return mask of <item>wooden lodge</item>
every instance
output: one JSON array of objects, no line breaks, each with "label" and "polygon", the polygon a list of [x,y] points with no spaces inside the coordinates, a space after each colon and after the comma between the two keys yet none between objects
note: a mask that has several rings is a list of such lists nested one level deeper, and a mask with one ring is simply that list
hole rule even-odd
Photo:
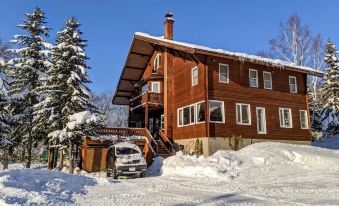
[{"label": "wooden lodge", "polygon": [[311,68],[296,66],[290,63],[241,53],[237,53],[190,44],[173,40],[173,15],[169,12],[165,17],[163,38],[141,33],[135,33],[113,99],[112,104],[129,105],[129,128],[145,128],[158,143],[173,143],[178,148],[192,149],[197,138],[203,142],[203,155],[210,155],[219,149],[228,149],[226,138],[232,135],[241,135],[246,145],[262,141],[272,141],[289,142],[301,144],[310,144],[311,140],[307,88],[307,75],[323,76],[322,73]]}]

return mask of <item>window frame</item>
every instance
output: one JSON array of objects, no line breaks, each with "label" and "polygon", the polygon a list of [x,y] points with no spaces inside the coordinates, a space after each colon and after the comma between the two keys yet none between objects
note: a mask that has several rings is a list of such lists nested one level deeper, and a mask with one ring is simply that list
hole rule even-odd
[{"label": "window frame", "polygon": [[[219,82],[222,83],[229,83],[229,65],[227,64],[219,63]],[[226,81],[222,81],[221,78],[221,66],[226,66],[227,71],[226,74],[227,74],[226,77],[227,80]],[[223,74],[225,74],[224,72]]]},{"label": "window frame", "polygon": [[[309,127],[308,114],[307,110],[299,110],[300,124],[301,129],[309,129]],[[306,113],[305,114],[305,123],[306,127],[302,127],[302,112]]]},{"label": "window frame", "polygon": [[[297,80],[296,76],[289,76],[289,89],[290,93],[298,93],[297,84]],[[295,81],[295,91],[291,91],[291,87],[292,83],[291,85],[291,79],[294,79]]]},{"label": "window frame", "polygon": [[[257,126],[257,130],[258,134],[267,134],[267,123],[266,116],[266,112],[264,107],[256,107],[256,112]],[[258,119],[259,121],[258,115],[258,113],[259,115],[258,110],[263,110],[264,124],[264,131],[259,131],[259,123]]]},{"label": "window frame", "polygon": [[[192,68],[191,71],[191,86],[195,86],[198,85],[198,78],[199,76],[198,71],[198,67],[196,66]],[[197,71],[196,74],[196,76],[194,76],[194,71],[196,70]],[[194,83],[194,78],[196,78],[196,83]]]},{"label": "window frame", "polygon": [[155,71],[159,68],[161,67],[161,54],[158,53],[154,59],[153,62],[153,71]]},{"label": "window frame", "polygon": [[[196,123],[195,118],[196,120],[195,114],[196,116],[195,108],[195,104],[191,104],[183,107],[178,108],[177,111],[177,127],[181,127],[193,125]],[[184,124],[184,110],[185,108],[189,108],[189,124]],[[194,116],[193,119],[193,123],[192,121],[191,110],[192,106],[194,109],[194,113],[193,111]],[[182,121],[182,125],[180,125],[180,118],[181,116]],[[180,116],[180,110],[182,111],[181,113],[182,115]]]},{"label": "window frame", "polygon": [[205,112],[204,110],[205,116],[204,120],[205,119],[204,121],[202,121],[198,122],[198,104],[204,103],[205,105],[205,101],[204,100],[196,103],[195,104],[195,108],[196,106],[195,111],[196,115],[195,113],[195,120],[196,118],[195,123],[196,124],[206,123],[205,122],[206,120],[206,108],[204,108]]},{"label": "window frame", "polygon": [[[236,103],[236,123],[239,125],[251,125],[252,121],[251,123],[251,106],[250,104],[242,103]],[[242,120],[242,108],[241,108],[243,105],[248,106],[248,110],[249,118],[248,116],[249,120],[249,123],[243,123]],[[238,104],[240,107],[240,114],[241,122],[238,121]]]},{"label": "window frame", "polygon": [[[293,128],[293,121],[292,112],[291,108],[285,108],[279,107],[279,117],[280,127],[283,128]],[[291,122],[290,127],[287,127],[284,122],[285,122],[284,111],[284,110],[288,110],[289,112],[290,122],[290,124]],[[280,112],[283,111],[282,113]],[[284,121],[281,121],[282,120]]]},{"label": "window frame", "polygon": [[[209,122],[212,123],[219,123],[224,124],[225,122],[225,110],[224,101],[218,100],[208,100],[208,114]],[[222,104],[221,109],[222,109],[221,114],[222,112],[222,121],[211,121],[210,115],[211,116],[210,104],[209,103],[211,102],[217,102]]]},{"label": "window frame", "polygon": [[164,130],[164,115],[163,113],[160,117],[160,129],[163,130]]},{"label": "window frame", "polygon": [[[267,71],[263,71],[263,79],[264,89],[272,90],[273,89],[272,74],[272,73]],[[270,80],[269,78],[270,84],[270,88],[266,87],[265,85],[265,81],[268,81],[266,80],[265,79],[265,74],[269,74],[270,76]]]},{"label": "window frame", "polygon": [[[161,92],[160,89],[161,91],[160,86],[160,82],[151,82],[151,92],[154,93],[161,93]],[[157,84],[158,84],[159,91],[158,92],[154,92],[154,85]]]},{"label": "window frame", "polygon": [[[258,88],[259,87],[258,80],[259,79],[258,74],[258,70],[254,69],[249,69],[249,86],[253,88]],[[251,75],[251,71],[255,71],[256,73],[256,79],[255,77],[256,81],[256,86],[252,86],[251,83],[251,78],[252,80]]]}]

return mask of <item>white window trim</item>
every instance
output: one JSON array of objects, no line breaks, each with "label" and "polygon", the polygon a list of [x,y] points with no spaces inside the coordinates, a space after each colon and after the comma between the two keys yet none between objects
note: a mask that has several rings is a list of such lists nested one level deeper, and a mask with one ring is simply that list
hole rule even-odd
[{"label": "white window trim", "polygon": [[[283,128],[293,128],[293,122],[292,113],[290,108],[283,108],[279,107],[279,117],[280,127]],[[289,113],[291,125],[290,127],[285,127],[287,126],[281,124],[284,122],[285,122],[284,115],[282,116],[283,120],[283,122],[281,122],[281,113],[280,111],[283,110],[289,110]]]},{"label": "white window trim", "polygon": [[[273,86],[272,77],[272,73],[271,72],[263,71],[263,77],[264,89],[267,89],[272,90]],[[270,83],[271,87],[270,88],[266,87],[265,86],[265,78],[264,77],[265,73],[268,74],[270,74]]]},{"label": "white window trim", "polygon": [[222,104],[222,112],[221,110],[222,114],[222,121],[211,121],[210,118],[210,110],[208,109],[208,114],[209,122],[212,123],[221,123],[221,124],[225,123],[225,114],[224,101],[216,100],[208,100],[208,107],[209,109],[209,102],[217,102]]},{"label": "white window trim", "polygon": [[[256,111],[257,125],[257,130],[258,134],[267,134],[267,130],[266,117],[266,112],[264,107],[256,107]],[[258,118],[259,120],[258,115],[259,114],[258,111],[259,109],[262,109],[263,110],[264,126],[264,131],[259,131],[259,127]]]},{"label": "white window trim", "polygon": [[[156,93],[160,93],[160,82],[151,82],[151,92]],[[154,92],[154,85],[157,84],[158,84],[159,92]]]},{"label": "white window trim", "polygon": [[[153,71],[154,71],[161,67],[161,61],[160,63],[161,58],[161,54],[157,54],[153,61]],[[157,60],[158,64],[156,64],[156,62]],[[159,59],[160,56],[160,61]]]},{"label": "white window trim", "polygon": [[[197,108],[198,110],[197,105],[201,103],[205,103],[205,108],[206,106],[206,105],[205,101],[201,101],[196,103],[195,104],[195,114],[196,112],[195,117],[195,123],[198,124],[205,123],[205,121],[199,122],[198,121],[198,112]],[[206,118],[206,107],[205,109],[205,120]]]},{"label": "white window trim", "polygon": [[[219,63],[219,82],[224,83],[229,83],[229,66],[230,65],[226,64]],[[226,66],[227,70],[227,80],[226,81],[222,81],[221,78],[221,66]]]},{"label": "white window trim", "polygon": [[[308,114],[307,110],[299,110],[300,119],[300,123],[301,129],[305,129],[309,129]],[[305,115],[306,127],[304,128],[302,126],[302,120],[301,116],[302,112],[305,112],[306,116]]]},{"label": "white window trim", "polygon": [[[250,104],[240,103],[236,103],[236,121],[238,125],[251,125],[251,108]],[[241,122],[243,121],[239,122],[237,118],[238,116],[238,112],[239,112],[237,108],[238,108],[238,104],[240,107],[240,115],[242,121],[242,116],[241,112],[242,113],[241,107],[242,105],[246,105],[248,106],[249,122],[250,123],[243,123]]]},{"label": "white window trim", "polygon": [[[198,71],[198,67],[196,66],[192,68],[191,71],[191,85],[193,86],[198,85],[198,75],[199,77]],[[197,74],[196,79],[197,77],[197,81],[194,85],[194,80],[193,82],[194,76],[194,72],[192,71],[197,70]]]},{"label": "white window trim", "polygon": [[[194,115],[193,122],[192,122],[189,124],[184,124],[184,120],[183,116],[184,114],[183,109],[187,107],[189,107],[190,114],[189,117],[191,121],[191,108],[193,105],[194,109],[195,110],[196,110],[195,105],[196,104],[189,104],[191,105],[184,106],[177,109],[177,126],[179,127],[183,127],[192,125],[196,124],[196,116],[195,118],[196,113],[194,110]],[[182,125],[179,125],[179,111],[182,110]]]},{"label": "white window trim", "polygon": [[[297,88],[297,78],[294,76],[289,76],[289,89],[290,93],[297,93],[298,89]],[[290,87],[291,85],[291,79],[294,79],[295,81],[295,91],[291,91]]]},{"label": "white window trim", "polygon": [[[258,80],[258,71],[255,69],[249,69],[249,83],[250,87],[254,88],[258,88],[259,87]],[[251,71],[255,71],[256,73],[256,86],[252,86],[251,83],[251,74],[250,76],[251,72]]]}]

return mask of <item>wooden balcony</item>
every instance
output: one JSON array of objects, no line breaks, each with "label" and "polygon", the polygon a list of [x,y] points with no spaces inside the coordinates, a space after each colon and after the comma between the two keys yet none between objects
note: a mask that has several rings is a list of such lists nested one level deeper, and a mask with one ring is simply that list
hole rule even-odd
[{"label": "wooden balcony", "polygon": [[136,97],[131,99],[130,102],[130,107],[132,111],[139,108],[145,108],[146,106],[150,108],[150,109],[154,109],[163,108],[164,104],[164,97],[162,93],[158,93],[150,92],[147,91],[143,93]]}]

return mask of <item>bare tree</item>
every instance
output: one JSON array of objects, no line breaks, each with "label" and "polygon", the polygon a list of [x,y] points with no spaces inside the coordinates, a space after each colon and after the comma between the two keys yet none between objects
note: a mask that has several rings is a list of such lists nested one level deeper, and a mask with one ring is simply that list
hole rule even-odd
[{"label": "bare tree", "polygon": [[[261,51],[257,53],[257,55],[265,57],[281,59],[282,60],[294,63],[296,65],[301,66],[305,66],[310,67],[317,70],[323,70],[324,66],[323,55],[324,49],[325,47],[320,34],[313,36],[313,35],[310,29],[307,25],[303,25],[301,19],[298,14],[294,14],[289,17],[287,22],[279,24],[279,31],[277,37],[270,40],[269,41],[270,48],[268,52],[266,51]],[[316,111],[319,111],[318,104],[318,94],[320,79],[317,77],[313,76],[308,78],[308,90],[310,97],[310,107],[312,111],[312,120],[311,125],[313,125],[315,119]]]},{"label": "bare tree", "polygon": [[103,118],[104,126],[109,127],[127,127],[128,125],[128,107],[126,106],[113,105],[112,103],[112,99],[114,94],[114,92],[108,90],[94,96],[94,101],[97,107],[103,114]]}]

